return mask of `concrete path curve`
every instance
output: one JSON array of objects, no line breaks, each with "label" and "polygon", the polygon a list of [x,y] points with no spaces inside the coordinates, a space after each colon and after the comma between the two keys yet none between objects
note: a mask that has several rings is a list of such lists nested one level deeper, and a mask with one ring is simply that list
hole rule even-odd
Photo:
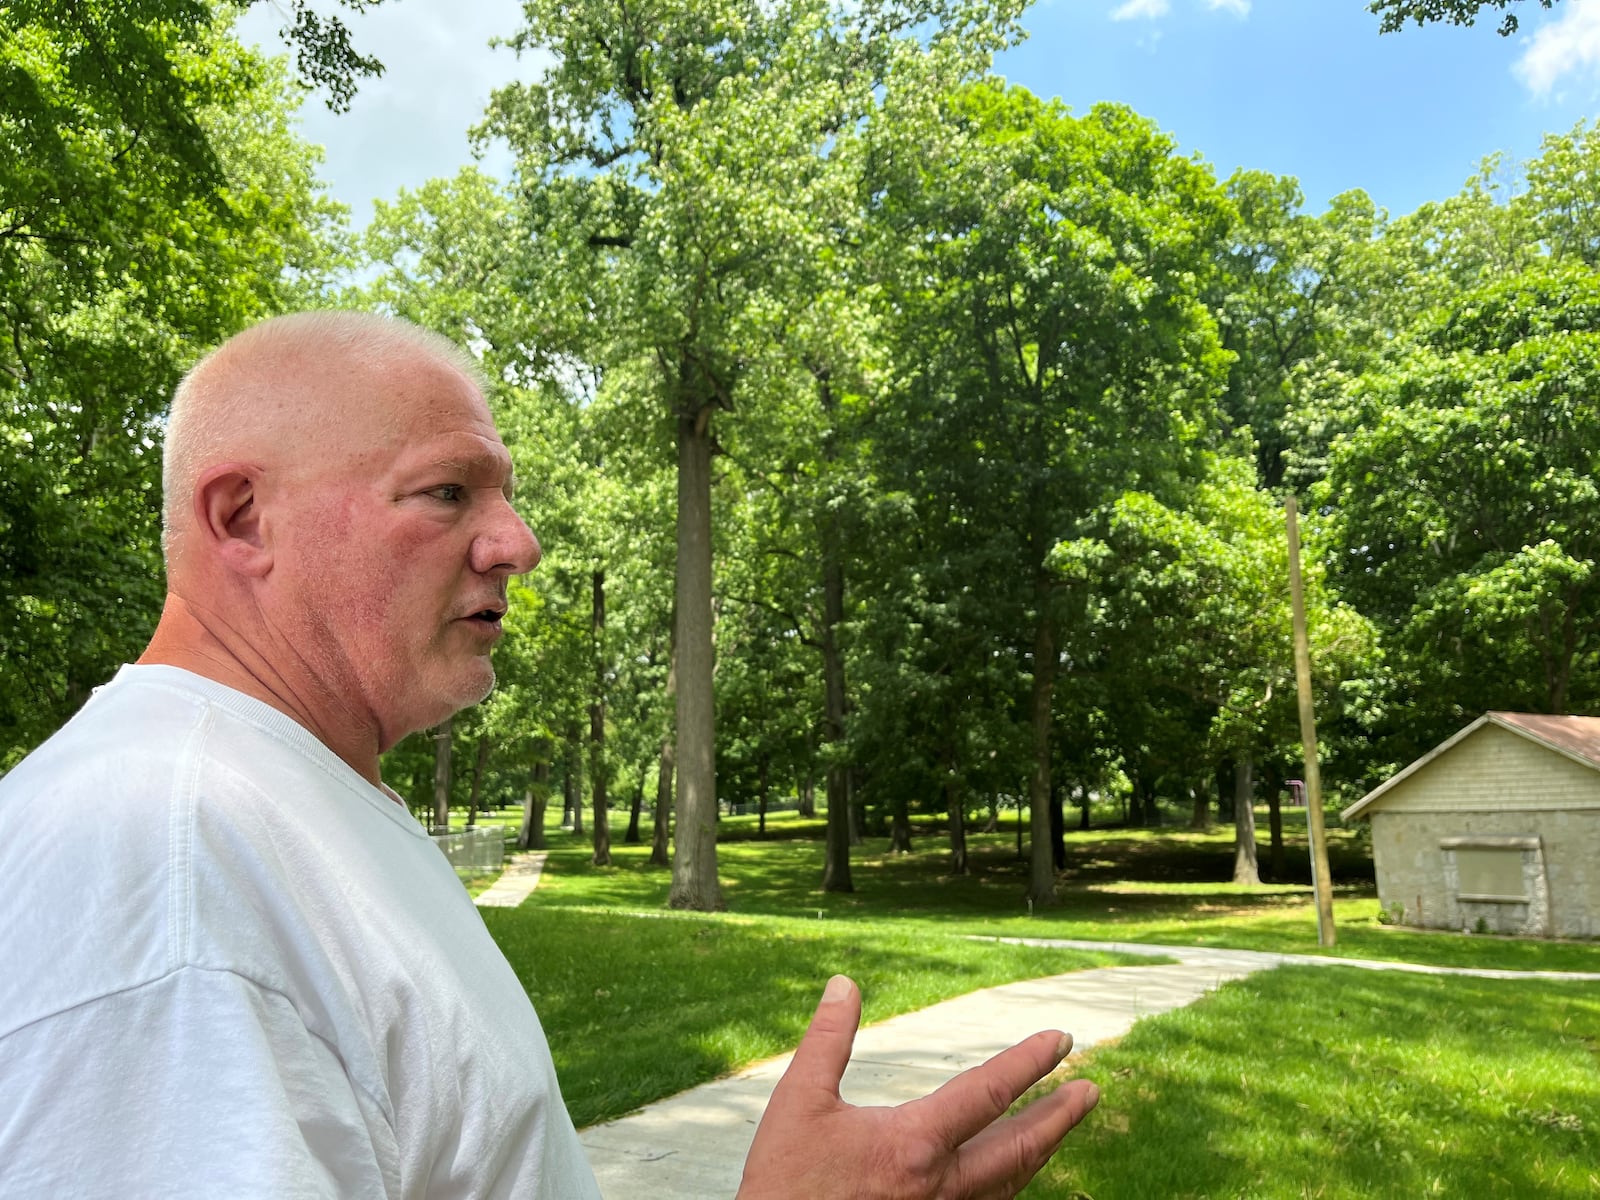
[{"label": "concrete path curve", "polygon": [[1542,971],[1524,971],[1488,968],[1448,967],[1394,961],[1200,947],[1170,946],[1151,943],[1110,942],[1068,939],[977,937],[973,939],[1039,947],[1096,950],[1128,954],[1177,958],[1186,963],[1226,969],[1239,968],[1242,974],[1283,965],[1339,966],[1370,970],[1439,975],[1456,975],[1486,978],[1600,981],[1600,972]]},{"label": "concrete path curve", "polygon": [[[952,1076],[1042,1028],[1062,1028],[1074,1034],[1076,1052],[1125,1033],[1139,1017],[1180,1008],[1226,981],[1289,963],[1440,974],[1600,980],[1600,974],[1427,967],[1414,964],[1220,949],[1051,939],[1007,938],[1007,942],[1174,958],[1173,964],[1100,968],[1008,984],[971,993],[861,1029],[840,1091],[854,1104],[895,1104],[926,1094]],[[605,1200],[703,1200],[735,1194],[746,1154],[767,1099],[790,1059],[785,1054],[650,1105],[636,1114],[579,1131]]]},{"label": "concrete path curve", "polygon": [[[950,1077],[1043,1028],[1061,1028],[1073,1033],[1076,1052],[1125,1033],[1138,1018],[1182,1007],[1226,981],[1287,964],[1499,978],[1531,978],[1600,981],[1600,973],[1438,967],[1419,964],[1241,950],[1047,938],[992,938],[983,940],[1174,959],[1175,963],[1090,969],[983,989],[862,1029],[840,1091],[853,1104],[896,1104],[927,1094]],[[638,1113],[579,1131],[605,1200],[703,1200],[734,1196],[744,1160],[768,1097],[791,1057],[786,1054],[649,1105]],[[513,854],[498,881],[476,899],[481,907],[513,907],[523,902],[537,886],[546,857],[544,851]]]},{"label": "concrete path curve", "polygon": [[475,899],[475,903],[481,907],[515,907],[521,904],[538,885],[547,856],[545,851],[517,852],[505,860],[500,877]]},{"label": "concrete path curve", "polygon": [[[1042,1028],[1061,1028],[1073,1032],[1076,1051],[1121,1034],[1139,1017],[1185,1005],[1219,984],[1256,968],[1181,963],[1088,970],[988,988],[861,1029],[840,1091],[848,1102],[865,1105],[897,1104],[929,1092],[954,1075]],[[759,1116],[791,1056],[783,1055],[653,1104],[633,1115],[579,1131],[606,1200],[698,1200],[734,1196]]]}]

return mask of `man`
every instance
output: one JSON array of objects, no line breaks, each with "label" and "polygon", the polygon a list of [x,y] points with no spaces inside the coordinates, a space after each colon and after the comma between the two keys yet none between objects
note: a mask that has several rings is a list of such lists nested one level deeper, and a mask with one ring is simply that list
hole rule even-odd
[{"label": "man", "polygon": [[[509,578],[536,565],[541,548],[511,505],[512,469],[470,358],[436,335],[373,315],[328,313],[283,317],[246,330],[200,363],[178,389],[168,427],[163,476],[169,596],[149,648],[0,785],[0,1194],[23,1196],[594,1196],[597,1190],[559,1096],[548,1050],[532,1006],[442,857],[378,774],[381,751],[487,695]],[[852,1109],[837,1094],[860,1009],[853,983],[832,980],[757,1133],[740,1194],[763,1197],[990,1195],[1020,1188],[1096,1099],[1088,1083],[1071,1085],[999,1122],[1003,1106],[1057,1064],[1069,1043],[1060,1033],[1039,1034],[926,1098],[897,1109]]]}]

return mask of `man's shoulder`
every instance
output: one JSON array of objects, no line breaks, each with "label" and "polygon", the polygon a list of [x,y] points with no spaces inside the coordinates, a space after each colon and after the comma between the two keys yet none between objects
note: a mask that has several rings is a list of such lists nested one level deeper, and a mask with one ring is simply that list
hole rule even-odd
[{"label": "man's shoulder", "polygon": [[218,785],[264,795],[269,789],[254,789],[250,780],[282,775],[302,768],[316,775],[347,779],[351,775],[312,735],[281,714],[244,695],[181,669],[162,667],[125,667],[113,681],[97,689],[79,713],[0,780],[0,819],[11,829],[61,826],[92,819],[96,823],[146,820],[181,796]]},{"label": "man's shoulder", "polygon": [[76,715],[0,780],[0,817],[9,829],[44,834],[66,832],[83,821],[118,821],[121,814],[137,808],[142,798],[161,804],[170,793],[172,777],[188,740],[205,717],[201,698],[166,689],[111,684],[99,689]]}]

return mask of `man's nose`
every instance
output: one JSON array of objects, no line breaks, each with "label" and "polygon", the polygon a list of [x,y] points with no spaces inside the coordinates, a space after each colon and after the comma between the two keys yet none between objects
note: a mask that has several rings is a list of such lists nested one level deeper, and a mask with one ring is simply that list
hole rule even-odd
[{"label": "man's nose", "polygon": [[542,558],[542,547],[525,521],[506,500],[501,500],[494,526],[475,541],[473,549],[473,569],[483,574],[499,572],[508,575],[522,574],[533,569]]}]

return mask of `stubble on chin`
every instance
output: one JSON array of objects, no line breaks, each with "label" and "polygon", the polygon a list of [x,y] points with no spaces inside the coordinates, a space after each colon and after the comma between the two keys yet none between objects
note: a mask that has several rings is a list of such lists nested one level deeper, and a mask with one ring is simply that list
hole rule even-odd
[{"label": "stubble on chin", "polygon": [[418,728],[430,728],[455,715],[480,703],[492,694],[496,681],[493,666],[486,655],[481,660],[482,679],[459,680],[456,687],[439,694],[435,717]]}]

